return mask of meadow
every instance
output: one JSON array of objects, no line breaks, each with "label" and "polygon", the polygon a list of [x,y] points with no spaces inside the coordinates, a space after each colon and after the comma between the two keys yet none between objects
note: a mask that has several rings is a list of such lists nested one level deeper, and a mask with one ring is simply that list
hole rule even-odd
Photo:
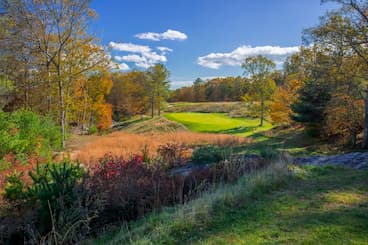
[{"label": "meadow", "polygon": [[[144,152],[152,158],[157,157],[157,152],[160,146],[171,144],[191,149],[205,145],[212,145],[224,147],[231,147],[238,146],[250,143],[251,139],[244,138],[223,134],[204,134],[192,132],[179,132],[155,133],[148,135],[144,135],[121,132],[115,132],[108,135],[88,140],[85,144],[79,146],[72,151],[73,158],[79,160],[84,163],[92,164],[95,163],[106,154],[110,154],[127,158],[137,154],[141,154]],[[189,158],[191,150],[189,150],[188,154]]]}]

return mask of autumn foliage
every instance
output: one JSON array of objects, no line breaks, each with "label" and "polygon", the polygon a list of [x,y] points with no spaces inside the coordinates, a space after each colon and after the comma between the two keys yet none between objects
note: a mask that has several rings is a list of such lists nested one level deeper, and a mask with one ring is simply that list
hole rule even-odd
[{"label": "autumn foliage", "polygon": [[358,134],[362,131],[363,127],[364,117],[364,100],[355,98],[344,93],[335,93],[328,104],[326,110],[325,131],[325,135],[329,137],[335,137],[343,143],[350,143],[355,146]]},{"label": "autumn foliage", "polygon": [[292,112],[291,108],[291,104],[295,102],[298,96],[297,93],[298,89],[302,86],[302,82],[295,79],[293,79],[289,81],[288,80],[287,84],[278,87],[274,95],[273,100],[270,106],[271,108],[271,112],[270,116],[272,121],[277,124],[290,124],[292,121],[290,117]]}]

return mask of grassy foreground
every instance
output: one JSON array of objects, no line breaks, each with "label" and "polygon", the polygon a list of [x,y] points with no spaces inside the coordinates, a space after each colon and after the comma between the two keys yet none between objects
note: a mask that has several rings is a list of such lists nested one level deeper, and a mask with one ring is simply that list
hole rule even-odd
[{"label": "grassy foreground", "polygon": [[101,244],[266,244],[368,244],[368,171],[360,171],[348,169],[327,167],[312,167],[302,168],[277,164],[253,175],[241,178],[236,184],[223,186],[187,204],[168,209],[158,214],[152,214],[123,228],[120,232],[102,237],[94,243]]},{"label": "grassy foreground", "polygon": [[259,126],[260,121],[259,119],[239,118],[229,118],[226,114],[222,113],[196,113],[189,112],[185,113],[169,113],[164,115],[168,119],[182,124],[192,131],[198,132],[215,133],[219,133],[232,134],[240,136],[250,136],[256,133],[269,130],[273,127],[271,124],[265,121],[262,127]]}]

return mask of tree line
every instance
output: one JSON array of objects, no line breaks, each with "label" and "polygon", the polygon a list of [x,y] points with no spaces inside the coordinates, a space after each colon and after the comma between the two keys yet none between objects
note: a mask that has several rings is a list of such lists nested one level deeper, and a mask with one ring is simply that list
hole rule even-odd
[{"label": "tree line", "polygon": [[185,102],[207,102],[230,101],[240,101],[242,96],[246,93],[246,88],[244,78],[239,76],[240,77],[235,77],[215,78],[205,81],[200,78],[198,78],[194,81],[192,86],[184,87],[172,91],[168,100],[168,101],[173,102]]},{"label": "tree line", "polygon": [[167,99],[169,95],[169,71],[161,64],[157,64],[144,71],[134,71],[123,73],[120,72],[112,73],[112,77],[113,85],[110,93],[107,97],[107,101],[112,105],[113,111],[113,118],[117,121],[119,121],[133,117],[131,116],[149,114],[152,118],[156,115],[160,116],[163,104]]}]

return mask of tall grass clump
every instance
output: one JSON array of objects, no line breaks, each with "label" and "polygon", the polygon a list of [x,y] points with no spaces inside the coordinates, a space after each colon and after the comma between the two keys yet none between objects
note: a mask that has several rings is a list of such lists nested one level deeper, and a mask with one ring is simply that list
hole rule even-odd
[{"label": "tall grass clump", "polygon": [[145,153],[152,157],[156,157],[159,149],[164,145],[169,144],[173,144],[192,147],[203,145],[230,146],[234,146],[246,144],[251,142],[250,138],[241,137],[223,134],[208,134],[179,131],[181,132],[159,133],[155,133],[147,135],[137,134],[133,134],[122,132],[115,132],[108,135],[102,136],[88,143],[81,147],[76,158],[82,162],[94,164],[107,153],[109,153],[115,156],[120,156],[127,158],[137,154],[141,154],[143,149],[145,149]]}]

